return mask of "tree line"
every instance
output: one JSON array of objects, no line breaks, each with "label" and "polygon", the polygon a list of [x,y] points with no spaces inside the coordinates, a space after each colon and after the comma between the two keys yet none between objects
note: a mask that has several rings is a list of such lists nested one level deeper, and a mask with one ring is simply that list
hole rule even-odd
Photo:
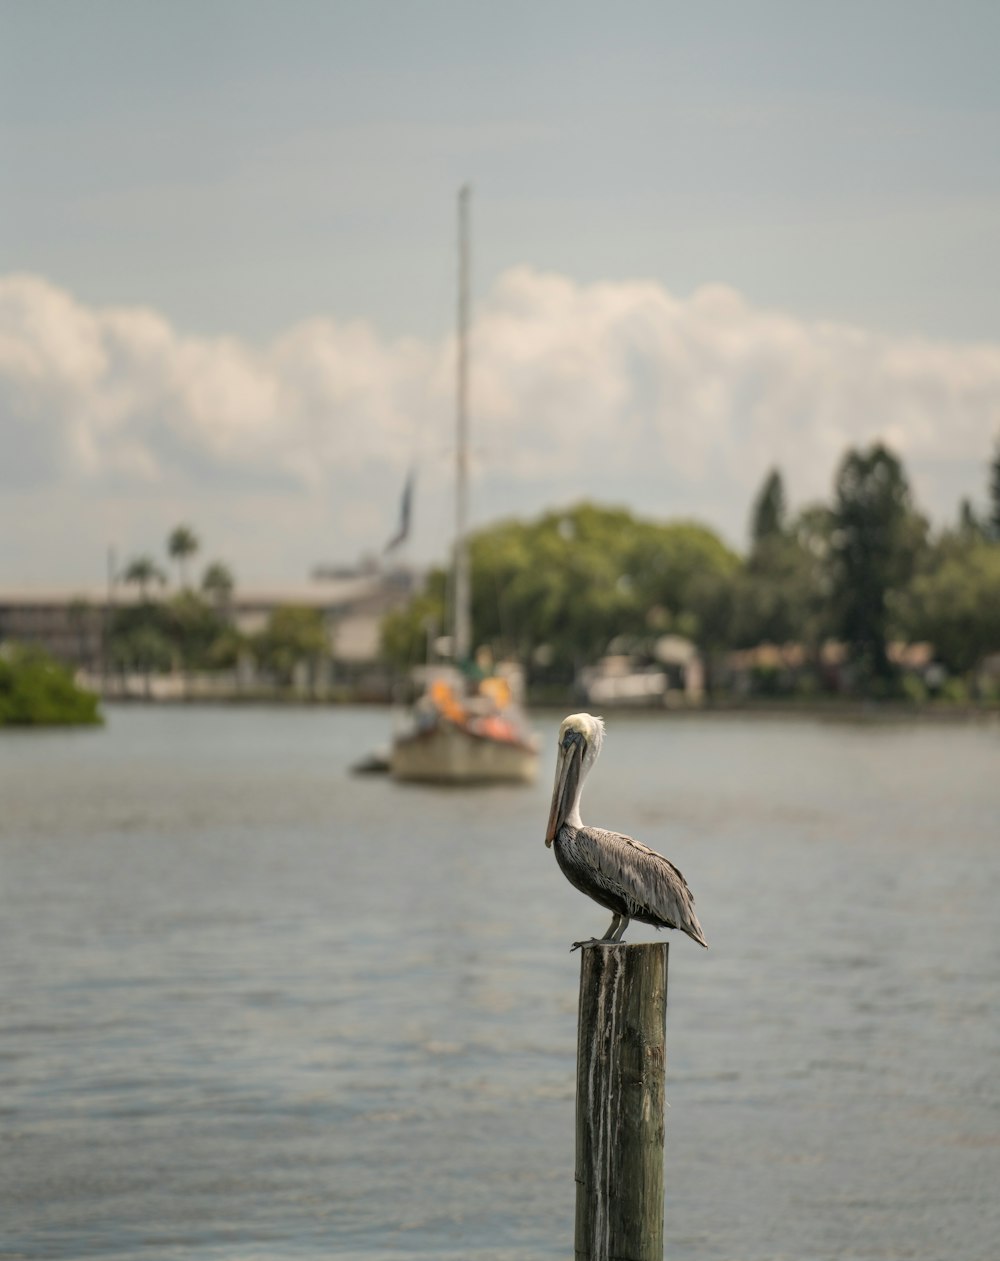
[{"label": "tree line", "polygon": [[233,619],[234,574],[226,564],[216,560],[205,567],[197,587],[191,584],[190,566],[201,545],[192,527],[180,525],[170,532],[166,542],[166,554],[177,567],[177,587],[171,595],[166,592],[167,574],[154,557],[144,554],[132,558],[117,577],[138,591],[136,603],[114,605],[110,615],[107,643],[108,665],[116,671],[150,674],[176,669],[189,672],[233,669],[244,655],[248,655],[257,667],[282,684],[290,683],[297,662],[319,660],[327,651],[326,635],[320,610],[287,605],[272,610],[263,629],[253,635],[240,632]]},{"label": "tree line", "polygon": [[[918,695],[925,683],[903,676],[890,648],[895,641],[933,644],[936,686],[957,698],[967,693],[982,658],[1000,651],[1000,443],[989,469],[988,508],[982,513],[964,500],[954,523],[935,532],[917,505],[903,463],[886,445],[848,450],[836,472],[830,500],[790,512],[782,473],[777,467],[767,475],[751,507],[747,552],[739,556],[708,527],[691,523],[658,523],[637,518],[628,511],[585,503],[526,522],[506,521],[471,536],[474,642],[525,663],[530,683],[539,687],[571,685],[581,667],[610,652],[653,658],[657,639],[675,633],[695,641],[709,667],[709,683],[718,685],[725,654],[766,644],[799,646],[805,663],[794,684],[803,691],[825,686],[820,666],[823,646],[833,640],[845,646],[846,664],[837,686],[870,696]],[[401,668],[425,659],[429,637],[445,626],[450,587],[445,569],[433,570],[423,593],[384,623],[382,644],[387,658]]]}]

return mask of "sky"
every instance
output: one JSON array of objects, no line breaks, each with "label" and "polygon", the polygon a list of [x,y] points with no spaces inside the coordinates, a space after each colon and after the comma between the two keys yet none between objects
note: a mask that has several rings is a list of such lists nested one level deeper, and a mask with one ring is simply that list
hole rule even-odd
[{"label": "sky", "polygon": [[226,560],[243,586],[302,582],[314,566],[377,554],[394,531],[407,471],[417,469],[412,530],[402,557],[419,564],[445,557],[452,527],[457,189],[472,184],[472,524],[593,499],[658,519],[699,519],[744,547],[750,502],[771,466],[781,467],[792,507],[830,496],[837,465],[848,446],[886,440],[905,461],[918,501],[938,525],[953,519],[963,495],[982,505],[1000,424],[1000,11],[992,3],[636,3],[247,0],[165,5],[147,0],[0,0],[0,587],[99,584],[110,545],[123,560],[146,552],[162,559],[168,531],[183,521],[201,537],[201,561]]}]

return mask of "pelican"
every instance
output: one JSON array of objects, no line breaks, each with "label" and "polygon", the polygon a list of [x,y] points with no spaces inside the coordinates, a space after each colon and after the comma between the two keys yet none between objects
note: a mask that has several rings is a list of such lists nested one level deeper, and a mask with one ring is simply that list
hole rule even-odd
[{"label": "pelican", "polygon": [[571,884],[613,913],[613,919],[604,937],[574,943],[572,949],[620,941],[631,919],[660,928],[680,929],[703,947],[708,945],[694,910],[694,899],[681,873],[667,859],[631,837],[582,824],[580,802],[585,779],[600,753],[604,737],[604,720],[586,713],[569,715],[560,726],[555,782],[545,841],[547,847],[553,847],[559,867]]}]

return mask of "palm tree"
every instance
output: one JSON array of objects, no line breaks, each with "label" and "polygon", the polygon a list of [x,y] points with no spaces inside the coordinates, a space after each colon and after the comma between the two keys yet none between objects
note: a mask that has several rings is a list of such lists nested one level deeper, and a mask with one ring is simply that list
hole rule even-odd
[{"label": "palm tree", "polygon": [[235,586],[235,581],[232,571],[223,562],[213,562],[206,568],[201,583],[202,591],[211,598],[217,610],[221,611],[228,605]]},{"label": "palm tree", "polygon": [[132,560],[124,571],[123,580],[127,583],[134,584],[139,588],[140,598],[144,604],[147,600],[147,594],[150,583],[155,582],[162,586],[167,579],[163,572],[149,556],[143,555]]},{"label": "palm tree", "polygon": [[180,585],[183,589],[187,587],[187,571],[186,560],[199,550],[199,540],[191,528],[184,525],[178,525],[170,534],[168,538],[168,553],[172,559],[177,561]]}]

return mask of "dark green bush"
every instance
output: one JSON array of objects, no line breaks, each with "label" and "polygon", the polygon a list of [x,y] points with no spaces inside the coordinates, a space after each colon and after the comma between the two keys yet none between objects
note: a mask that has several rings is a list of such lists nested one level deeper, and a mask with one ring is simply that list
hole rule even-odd
[{"label": "dark green bush", "polygon": [[0,651],[0,725],[71,725],[100,723],[99,698],[92,693],[77,687],[69,671],[39,649],[7,644]]}]

